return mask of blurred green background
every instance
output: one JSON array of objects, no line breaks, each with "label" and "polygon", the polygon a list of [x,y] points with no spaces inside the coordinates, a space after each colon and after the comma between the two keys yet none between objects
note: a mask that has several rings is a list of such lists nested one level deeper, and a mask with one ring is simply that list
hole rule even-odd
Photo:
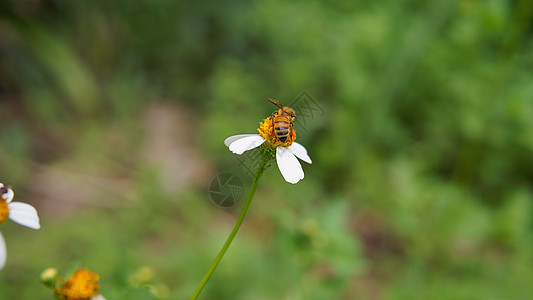
[{"label": "blurred green background", "polygon": [[324,111],[298,131],[298,141],[307,147],[314,164],[303,164],[306,178],[294,186],[284,181],[274,164],[263,177],[244,225],[202,295],[201,299],[533,299],[533,2],[496,0],[268,1],[237,2],[131,1],[5,0],[0,3],[0,181],[14,186],[16,200],[31,203],[40,213],[42,229],[36,232],[8,221],[0,226],[8,247],[7,267],[0,272],[0,299],[52,299],[50,291],[39,283],[39,273],[50,265],[65,275],[77,265],[100,273],[103,294],[109,299],[151,299],[155,296],[137,278],[139,268],[148,267],[156,274],[148,283],[159,298],[188,299],[215,256],[239,215],[240,205],[226,210],[212,204],[208,196],[208,183],[219,172],[235,172],[246,183],[245,194],[252,181],[222,141],[230,135],[255,132],[259,122],[275,109],[265,98],[275,98],[288,106],[305,90]]}]

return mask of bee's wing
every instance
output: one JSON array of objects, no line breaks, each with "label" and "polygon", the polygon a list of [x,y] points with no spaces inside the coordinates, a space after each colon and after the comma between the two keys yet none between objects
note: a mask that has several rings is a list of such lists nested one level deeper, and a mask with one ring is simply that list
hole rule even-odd
[{"label": "bee's wing", "polygon": [[279,109],[283,109],[283,107],[279,101],[274,99],[268,98],[267,98],[270,102],[277,106]]}]

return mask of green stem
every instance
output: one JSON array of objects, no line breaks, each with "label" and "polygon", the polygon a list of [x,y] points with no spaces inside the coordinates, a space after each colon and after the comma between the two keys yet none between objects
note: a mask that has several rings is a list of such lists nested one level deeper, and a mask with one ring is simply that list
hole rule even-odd
[{"label": "green stem", "polygon": [[190,300],[194,300],[198,298],[199,295],[207,283],[216,268],[228,249],[237,233],[244,219],[256,190],[259,180],[262,175],[267,167],[269,161],[263,158],[257,171],[248,196],[237,221],[233,229],[222,248],[213,262],[211,266],[207,272],[204,276]]}]

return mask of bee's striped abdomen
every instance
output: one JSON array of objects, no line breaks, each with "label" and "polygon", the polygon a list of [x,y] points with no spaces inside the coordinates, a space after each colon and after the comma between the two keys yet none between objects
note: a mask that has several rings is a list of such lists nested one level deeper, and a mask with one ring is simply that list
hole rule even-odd
[{"label": "bee's striped abdomen", "polygon": [[274,129],[276,136],[281,142],[285,142],[287,139],[290,133],[291,127],[292,127],[289,120],[286,116],[278,116],[274,118]]}]

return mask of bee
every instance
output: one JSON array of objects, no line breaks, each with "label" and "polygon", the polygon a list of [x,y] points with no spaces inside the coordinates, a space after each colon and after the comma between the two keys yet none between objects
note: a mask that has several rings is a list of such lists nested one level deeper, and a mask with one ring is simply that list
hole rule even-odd
[{"label": "bee", "polygon": [[292,133],[293,127],[293,123],[296,117],[293,109],[289,107],[283,107],[279,101],[272,99],[268,98],[268,100],[279,108],[279,110],[274,111],[272,115],[273,130],[278,140],[284,143],[287,139]]}]

